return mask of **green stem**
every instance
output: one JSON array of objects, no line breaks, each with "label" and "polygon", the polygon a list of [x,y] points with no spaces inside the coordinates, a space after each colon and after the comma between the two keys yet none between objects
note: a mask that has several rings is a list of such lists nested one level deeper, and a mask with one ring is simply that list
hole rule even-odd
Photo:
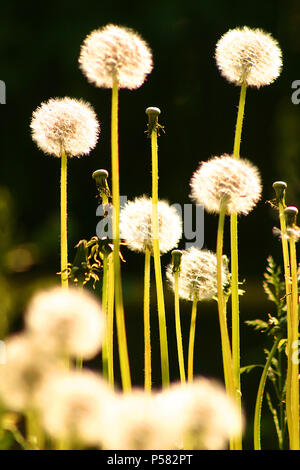
[{"label": "green stem", "polygon": [[193,300],[191,317],[190,330],[189,340],[188,357],[188,381],[191,382],[193,381],[193,369],[194,369],[193,365],[194,353],[195,331],[196,321],[197,309],[197,305],[198,301],[196,295],[195,295]]},{"label": "green stem", "polygon": [[67,156],[64,150],[62,150],[61,155],[61,202],[60,200],[61,208],[61,222],[60,226],[61,232],[60,242],[61,246],[61,283],[62,287],[67,288],[68,286],[68,277],[67,273],[68,259],[68,254],[67,231]]},{"label": "green stem", "polygon": [[146,391],[151,391],[151,350],[150,327],[150,273],[151,251],[146,247],[145,256],[144,279],[144,386]]},{"label": "green stem", "polygon": [[269,354],[265,365],[263,371],[260,381],[257,395],[255,408],[254,419],[254,450],[261,450],[261,412],[263,397],[268,371],[272,360],[276,352],[278,345],[280,341],[281,337],[277,337]]},{"label": "green stem", "polygon": [[170,383],[167,332],[165,311],[161,265],[159,243],[158,216],[158,158],[157,135],[157,129],[155,126],[151,133],[152,166],[152,226],[153,248],[154,265],[155,273],[157,297],[159,326],[161,362],[162,382],[162,387],[167,387]]},{"label": "green stem", "polygon": [[113,350],[113,336],[114,314],[114,275],[113,258],[113,254],[108,255],[108,270],[107,277],[108,283],[107,306],[107,332],[108,354],[108,381],[113,388],[114,385],[114,373]]},{"label": "green stem", "polygon": [[[108,307],[107,303],[108,291],[107,282],[108,260],[108,254],[104,252],[103,261],[103,267],[102,290],[102,308],[105,318],[106,324],[107,326],[107,320],[108,316],[107,309]],[[106,329],[105,337],[103,342],[102,349],[102,372],[105,379],[108,379],[108,329]]]},{"label": "green stem", "polygon": [[[299,323],[298,314],[298,290],[297,267],[296,248],[295,241],[291,235],[289,242],[290,248],[291,271],[292,283],[292,301],[291,336],[290,347],[288,351],[288,362],[291,368],[290,377],[290,402],[292,421],[292,434],[290,440],[290,450],[300,450],[299,443],[299,368],[298,345],[298,327]],[[296,359],[293,357],[296,352]]]},{"label": "green stem", "polygon": [[185,373],[184,358],[182,340],[181,326],[180,317],[180,305],[178,288],[179,278],[179,272],[175,270],[174,275],[174,297],[175,319],[176,335],[177,343],[178,359],[179,365],[180,377],[181,383],[185,383],[186,379]]},{"label": "green stem", "polygon": [[112,169],[112,190],[113,214],[113,250],[115,281],[115,296],[116,318],[117,333],[118,339],[120,367],[123,390],[128,392],[131,388],[131,382],[127,343],[126,332],[123,303],[120,258],[119,254],[120,248],[119,223],[120,201],[119,174],[119,156],[118,133],[118,82],[115,77],[113,81],[112,96],[111,129],[111,147]]}]

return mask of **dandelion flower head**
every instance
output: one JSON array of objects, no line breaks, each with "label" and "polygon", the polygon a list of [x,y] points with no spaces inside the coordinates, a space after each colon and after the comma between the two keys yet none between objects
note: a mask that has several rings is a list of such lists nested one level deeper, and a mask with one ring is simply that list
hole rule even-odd
[{"label": "dandelion flower head", "polygon": [[[209,300],[217,296],[217,259],[215,254],[208,250],[203,249],[201,250],[193,246],[188,249],[182,251],[181,264],[178,285],[179,295],[182,299],[191,300],[195,298],[199,301],[205,300]],[[174,290],[174,283],[173,264],[171,263],[167,266],[166,275],[168,280],[173,290]],[[223,263],[222,270],[222,278],[224,287],[227,282],[228,272],[225,263]]]},{"label": "dandelion flower head", "polygon": [[282,66],[282,55],[281,50],[277,42],[270,34],[258,29],[251,29],[247,27],[231,29],[221,37],[217,44],[215,54],[217,65],[222,75],[230,82],[240,86],[244,82],[249,86],[259,87],[270,84],[279,76]]},{"label": "dandelion flower head", "polygon": [[130,29],[111,24],[109,24],[104,27],[93,31],[87,36],[82,45],[79,60],[80,68],[86,76],[89,81],[99,87],[112,88],[113,84],[113,79],[116,78],[120,88],[137,89],[144,83],[146,77],[152,70],[152,54],[150,49],[146,42],[135,32]]},{"label": "dandelion flower head", "polygon": [[[142,196],[132,201],[128,201],[120,213],[120,234],[130,249],[139,252],[144,252],[147,248],[152,250],[152,199]],[[182,222],[179,214],[175,207],[170,206],[168,202],[161,200],[158,203],[158,231],[160,252],[165,253],[177,246],[182,235]]]},{"label": "dandelion flower head", "polygon": [[90,359],[96,355],[101,349],[105,326],[105,322],[103,313],[99,303],[91,293],[74,288],[64,289],[60,287],[56,287],[43,291],[39,292],[34,296],[29,304],[25,317],[25,323],[29,331],[35,334],[39,341],[49,344],[58,354],[68,354],[75,357],[81,357],[85,359]]},{"label": "dandelion flower head", "polygon": [[63,150],[69,157],[79,157],[89,153],[95,146],[98,140],[100,128],[95,112],[90,104],[82,100],[66,97],[64,98],[54,98],[42,103],[33,113],[31,123],[32,138],[40,149],[47,154],[52,155],[60,158]]},{"label": "dandelion flower head", "polygon": [[199,167],[194,173],[190,181],[191,191],[191,196],[197,204],[202,204],[207,211],[213,213],[219,213],[223,204],[226,203],[226,213],[229,214],[235,213],[248,214],[255,206],[260,198],[262,189],[260,175],[258,169],[246,159],[236,159],[229,155],[225,154],[219,157],[214,157],[206,162],[202,162]]}]

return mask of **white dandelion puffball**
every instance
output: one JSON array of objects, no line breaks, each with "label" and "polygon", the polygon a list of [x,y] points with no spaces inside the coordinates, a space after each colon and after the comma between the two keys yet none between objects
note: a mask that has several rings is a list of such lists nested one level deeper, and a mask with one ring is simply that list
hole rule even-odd
[{"label": "white dandelion puffball", "polygon": [[64,289],[60,287],[56,287],[44,291],[38,292],[32,299],[28,306],[25,316],[25,324],[29,331],[36,335],[38,340],[46,343],[55,350],[59,354],[67,354],[76,357],[81,357],[84,359],[89,359],[93,357],[100,351],[104,334],[105,326],[105,320],[101,307],[95,297],[88,292],[77,288],[72,288]]},{"label": "white dandelion puffball", "polygon": [[44,346],[37,343],[32,335],[22,333],[13,335],[5,340],[6,362],[0,366],[0,401],[8,408],[15,411],[21,411],[33,407],[35,403],[36,394],[47,375],[57,369],[58,365],[56,360],[53,356]]},{"label": "white dandelion puffball", "polygon": [[258,169],[246,159],[236,159],[229,155],[225,154],[219,157],[214,157],[206,162],[202,162],[199,167],[194,173],[190,181],[191,191],[191,196],[197,204],[202,204],[207,211],[213,213],[219,213],[222,206],[226,201],[226,213],[230,214],[234,213],[247,215],[255,206],[260,199],[262,188],[260,175]]},{"label": "white dandelion puffball", "polygon": [[[182,251],[181,264],[178,283],[178,289],[180,298],[191,301],[195,298],[199,301],[212,299],[217,296],[217,259],[215,254],[208,250],[203,249],[201,250],[192,246],[191,248]],[[173,265],[171,262],[166,269],[166,275],[172,289],[174,290],[174,282]],[[222,271],[222,276],[223,286],[226,286],[228,273],[226,265],[223,262]]]},{"label": "white dandelion puffball", "polygon": [[144,82],[147,76],[152,70],[152,54],[150,49],[146,42],[135,32],[127,28],[109,24],[104,27],[93,31],[87,36],[82,45],[79,60],[79,64],[81,69],[89,81],[99,87],[112,88],[114,78],[118,79],[118,86],[122,88],[135,89],[140,87]]},{"label": "white dandelion puffball", "polygon": [[31,123],[32,138],[38,146],[44,153],[58,157],[61,157],[63,151],[70,157],[79,157],[89,153],[95,146],[98,140],[100,128],[95,112],[90,104],[82,100],[67,97],[63,98],[53,98],[41,104],[33,113]]},{"label": "white dandelion puffball", "polygon": [[37,401],[37,405],[40,412],[43,426],[48,434],[56,438],[65,438],[73,442],[81,443],[89,445],[97,445],[102,443],[102,437],[105,432],[105,429],[102,423],[102,414],[105,407],[113,408],[110,402],[114,400],[114,395],[106,382],[94,373],[88,370],[82,370],[80,371],[66,371],[54,374],[50,374],[43,384],[39,391]]},{"label": "white dandelion puffball", "polygon": [[223,386],[213,380],[202,377],[197,377],[193,382],[185,384],[173,383],[168,390],[162,391],[160,398],[165,420],[171,419],[176,421],[181,433],[181,446],[184,442],[186,448],[193,450],[216,450],[225,449],[228,444],[230,437],[234,437],[238,432],[242,430],[242,425],[236,405],[228,396]]},{"label": "white dandelion puffball", "polygon": [[[120,212],[120,235],[131,250],[138,252],[144,252],[147,248],[152,250],[152,199],[143,196],[137,198],[132,201],[128,201]],[[160,200],[157,207],[158,213],[158,232],[160,253],[165,253],[174,248],[180,240],[182,235],[182,221],[180,216],[175,207],[170,206],[168,202]]]},{"label": "white dandelion puffball", "polygon": [[217,65],[222,75],[230,82],[240,86],[244,82],[249,86],[258,87],[268,85],[275,81],[280,74],[282,66],[282,53],[277,41],[269,34],[259,29],[251,29],[246,27],[230,30],[221,37],[217,44],[215,54]]}]

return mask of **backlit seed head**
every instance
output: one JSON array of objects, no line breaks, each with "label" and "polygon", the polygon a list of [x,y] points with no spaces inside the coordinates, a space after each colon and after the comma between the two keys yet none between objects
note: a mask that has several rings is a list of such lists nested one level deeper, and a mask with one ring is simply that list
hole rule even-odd
[{"label": "backlit seed head", "polygon": [[[195,247],[192,247],[187,250],[182,250],[181,263],[181,267],[179,275],[178,289],[180,297],[187,300],[193,300],[195,297],[198,301],[209,300],[217,296],[217,262],[216,255],[212,252],[208,250],[201,250]],[[174,284],[173,263],[171,263],[167,266],[166,275],[172,289],[174,290]],[[227,284],[228,275],[227,268],[224,263],[222,267],[223,285]]]},{"label": "backlit seed head", "polygon": [[[152,250],[152,199],[145,196],[142,196],[126,203],[120,214],[120,235],[131,250],[144,253],[147,248]],[[160,252],[165,253],[177,246],[182,234],[182,223],[181,218],[176,209],[168,204],[168,202],[160,200],[158,203],[158,231]]]},{"label": "backlit seed head", "polygon": [[247,160],[243,159],[235,159],[231,156],[226,154],[219,157],[214,157],[206,162],[202,162],[199,167],[194,173],[190,182],[191,190],[191,196],[197,204],[202,204],[207,211],[213,213],[219,213],[223,205],[226,205],[226,214],[239,213],[246,215],[254,208],[260,198],[262,189],[260,176],[257,168]]},{"label": "backlit seed head", "polygon": [[102,421],[103,410],[105,407],[114,408],[110,403],[114,399],[114,395],[106,382],[93,372],[86,370],[80,371],[70,371],[51,374],[47,377],[39,391],[36,402],[40,412],[43,426],[47,433],[52,437],[66,439],[73,443],[80,443],[88,445],[94,445],[101,444],[102,438],[105,431]]},{"label": "backlit seed head", "polygon": [[79,157],[89,153],[95,146],[98,140],[100,128],[96,115],[90,104],[82,100],[67,97],[63,98],[54,98],[41,104],[33,113],[31,123],[32,138],[40,149],[47,154],[60,157],[64,151],[70,157],[75,156]]},{"label": "backlit seed head", "polygon": [[33,333],[39,342],[46,344],[60,355],[68,355],[85,359],[90,359],[96,355],[101,349],[105,325],[105,322],[101,307],[93,295],[85,291],[74,288],[64,289],[60,287],[56,287],[38,293],[34,296],[29,304],[25,317],[25,322],[29,331]]},{"label": "backlit seed head", "polygon": [[246,27],[230,30],[221,37],[217,44],[215,54],[217,65],[222,75],[230,82],[240,86],[244,82],[249,86],[259,87],[270,84],[279,76],[282,66],[282,55],[281,50],[277,42],[270,34],[258,29],[251,29]]},{"label": "backlit seed head", "polygon": [[146,42],[135,32],[127,28],[109,24],[104,27],[93,31],[87,36],[82,45],[79,60],[80,68],[86,76],[89,81],[99,87],[112,88],[114,77],[118,80],[118,87],[132,89],[139,88],[144,82],[147,76],[152,70],[152,54],[150,49]]}]

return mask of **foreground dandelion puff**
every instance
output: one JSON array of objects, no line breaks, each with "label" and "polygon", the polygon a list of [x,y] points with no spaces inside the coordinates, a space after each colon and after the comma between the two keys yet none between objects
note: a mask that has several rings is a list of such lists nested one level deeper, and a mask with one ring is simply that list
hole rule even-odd
[{"label": "foreground dandelion puff", "polygon": [[[152,251],[152,199],[142,196],[130,201],[125,205],[120,214],[120,232],[121,236],[132,251],[143,252],[148,248]],[[178,244],[182,235],[182,223],[181,218],[175,208],[171,206],[165,201],[160,200],[158,203],[158,209],[159,225],[158,229],[159,241],[159,247],[162,254],[168,252]]]},{"label": "foreground dandelion puff", "polygon": [[226,214],[240,214],[247,215],[255,206],[260,199],[262,188],[260,175],[258,169],[251,163],[247,160],[243,159],[236,160],[231,155],[223,154],[225,155],[213,157],[206,162],[202,162],[199,167],[194,173],[190,181],[191,191],[191,196],[197,204],[202,204],[207,211],[213,213],[219,213],[224,203],[226,203]]},{"label": "foreground dandelion puff", "polygon": [[32,138],[40,149],[47,154],[60,157],[64,151],[68,157],[79,157],[89,153],[95,146],[98,140],[100,128],[95,112],[90,104],[82,100],[66,97],[64,98],[53,98],[41,104],[33,113],[31,123]]},{"label": "foreground dandelion puff", "polygon": [[115,396],[105,381],[93,372],[86,370],[81,371],[72,371],[50,374],[41,387],[37,399],[37,405],[40,412],[44,428],[49,435],[56,438],[66,439],[72,443],[80,443],[86,445],[101,445],[102,439],[105,429],[102,423],[103,408],[113,409],[113,405],[109,405]]},{"label": "foreground dandelion puff", "polygon": [[[182,250],[181,263],[181,268],[178,283],[178,288],[179,296],[183,299],[191,301],[195,299],[198,301],[209,300],[217,296],[217,262],[216,255],[212,252],[206,249],[201,250],[195,247],[192,247],[187,250]],[[167,266],[166,275],[171,287],[174,291],[174,281],[173,264],[171,263]],[[227,282],[228,271],[225,264],[223,264],[223,280],[224,286]]]},{"label": "foreground dandelion puff", "polygon": [[248,86],[259,87],[270,84],[275,81],[280,74],[282,66],[282,53],[277,41],[269,34],[260,29],[253,29],[246,27],[230,30],[221,37],[217,44],[215,54],[217,65],[222,75],[230,82],[240,86],[244,81]]},{"label": "foreground dandelion puff", "polygon": [[109,24],[102,28],[93,31],[87,36],[82,45],[79,60],[80,67],[87,79],[98,87],[112,88],[114,79],[117,78],[119,88],[137,89],[144,83],[146,77],[152,70],[152,53],[146,42],[135,32],[127,28]]},{"label": "foreground dandelion puff", "polygon": [[101,349],[105,326],[105,322],[103,313],[99,303],[91,293],[74,288],[64,289],[60,287],[55,287],[38,293],[34,296],[29,304],[25,317],[25,324],[29,331],[36,335],[39,342],[47,344],[59,354],[90,359],[96,355]]},{"label": "foreground dandelion puff", "polygon": [[192,382],[184,385],[177,383],[172,384],[168,390],[161,393],[160,400],[160,408],[163,412],[162,420],[168,420],[175,421],[180,428],[181,444],[185,449],[202,450],[217,450],[226,448],[230,437],[241,431],[241,424],[237,410],[234,403],[226,394],[225,390],[218,382],[202,377],[198,377]]},{"label": "foreground dandelion puff", "polygon": [[35,398],[41,384],[48,374],[52,373],[59,367],[53,355],[44,345],[37,343],[32,335],[22,333],[13,335],[5,340],[6,354],[6,363],[0,367],[0,401],[8,408],[15,411],[22,411],[31,408],[35,405]]}]

